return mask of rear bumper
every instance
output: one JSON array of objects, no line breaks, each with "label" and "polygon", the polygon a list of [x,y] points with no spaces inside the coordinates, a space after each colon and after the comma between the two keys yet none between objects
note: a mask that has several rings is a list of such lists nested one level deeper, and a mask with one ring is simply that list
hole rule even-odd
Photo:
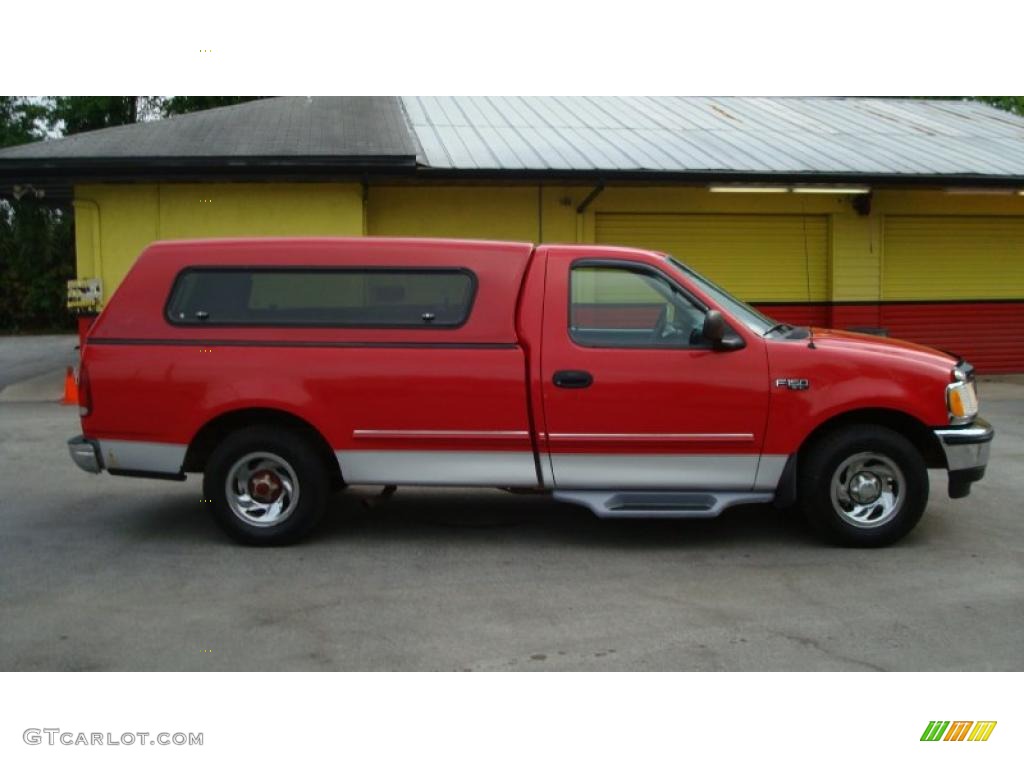
[{"label": "rear bumper", "polygon": [[90,473],[100,473],[103,468],[100,449],[97,442],[80,435],[68,440],[68,447],[71,458],[79,468]]},{"label": "rear bumper", "polygon": [[97,440],[80,435],[68,440],[69,452],[73,461],[83,470],[92,473],[107,472],[112,475],[158,479],[182,480],[186,478],[182,468],[187,446],[183,445],[138,441],[114,440],[107,439]]},{"label": "rear bumper", "polygon": [[991,442],[994,436],[994,430],[989,422],[977,417],[971,424],[934,430],[944,451],[949,472],[949,494],[951,498],[961,498],[969,494],[971,484],[983,478],[989,458]]}]

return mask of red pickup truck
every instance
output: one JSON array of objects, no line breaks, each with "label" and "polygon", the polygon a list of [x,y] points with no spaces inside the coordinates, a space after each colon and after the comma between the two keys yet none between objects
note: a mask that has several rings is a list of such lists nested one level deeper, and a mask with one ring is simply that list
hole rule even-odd
[{"label": "red pickup truck", "polygon": [[985,472],[993,430],[979,417],[972,366],[938,350],[880,337],[776,323],[667,254],[615,247],[444,240],[353,239],[254,239],[160,242],[145,249],[86,337],[80,369],[81,435],[68,443],[73,461],[91,473],[175,479],[202,471],[206,504],[229,533],[248,544],[286,543],[305,535],[322,515],[332,490],[349,484],[482,486],[543,491],[607,517],[712,517],[736,503],[797,504],[826,538],[853,546],[890,544],[911,530],[924,512],[929,490],[927,467],[947,469],[950,497],[964,497]]}]

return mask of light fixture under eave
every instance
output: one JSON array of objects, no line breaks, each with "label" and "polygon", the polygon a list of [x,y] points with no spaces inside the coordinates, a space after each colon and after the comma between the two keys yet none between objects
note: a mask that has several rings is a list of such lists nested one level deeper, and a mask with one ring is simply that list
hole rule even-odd
[{"label": "light fixture under eave", "polygon": [[788,186],[764,186],[742,185],[713,185],[709,187],[710,192],[725,193],[785,193],[789,191]]},{"label": "light fixture under eave", "polygon": [[800,194],[824,194],[847,195],[862,195],[869,194],[872,189],[868,186],[850,186],[838,187],[816,186],[797,186],[792,188],[792,192]]},{"label": "light fixture under eave", "polygon": [[[944,190],[946,194],[953,195],[975,195],[998,196],[1009,196],[1014,194],[1014,190],[1009,188],[992,188],[982,187],[978,188],[960,187],[951,187]],[[1024,194],[1024,190],[1017,192],[1017,194]]]}]

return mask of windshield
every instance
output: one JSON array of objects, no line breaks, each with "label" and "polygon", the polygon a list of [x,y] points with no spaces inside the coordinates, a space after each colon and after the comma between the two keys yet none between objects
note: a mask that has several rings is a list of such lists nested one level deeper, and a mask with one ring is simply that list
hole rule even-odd
[{"label": "windshield", "polygon": [[666,255],[667,260],[674,266],[680,270],[689,278],[704,292],[732,316],[741,322],[752,331],[763,336],[781,325],[748,304],[738,299],[702,275],[698,273],[671,255]]}]

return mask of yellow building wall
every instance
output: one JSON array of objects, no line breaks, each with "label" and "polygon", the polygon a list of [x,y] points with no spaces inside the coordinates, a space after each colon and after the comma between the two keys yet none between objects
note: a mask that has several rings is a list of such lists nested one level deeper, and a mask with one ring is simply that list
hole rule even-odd
[{"label": "yellow building wall", "polygon": [[83,185],[75,187],[76,241],[78,277],[101,277],[105,298],[111,295],[141,251],[151,242],[164,239],[246,236],[335,236],[364,234],[362,188],[358,183],[230,184],[131,184]]},{"label": "yellow building wall", "polygon": [[[364,206],[362,186],[356,183],[323,183],[83,185],[75,188],[77,250],[79,277],[103,277],[105,295],[110,295],[140,251],[155,239],[228,236],[333,235],[430,236],[552,242],[594,242],[597,215],[640,213],[791,215],[804,214],[828,220],[828,249],[824,291],[813,290],[814,297],[835,302],[884,300],[882,278],[885,271],[884,223],[887,216],[1024,216],[1024,196],[952,195],[939,191],[876,191],[869,216],[854,212],[849,196],[828,195],[713,193],[703,187],[610,185],[580,214],[576,209],[592,190],[593,185],[539,186],[535,184],[370,184]],[[923,254],[922,269],[927,269],[927,254]]]},{"label": "yellow building wall", "polygon": [[952,285],[964,299],[1024,299],[1024,216],[975,215],[971,216],[931,215],[916,216],[893,215],[885,217],[884,228],[886,252],[882,276],[883,300],[947,299]]},{"label": "yellow building wall", "polygon": [[490,239],[537,242],[541,233],[539,215],[541,199],[537,186],[472,187],[460,186],[402,186],[371,186],[368,193],[367,210],[367,234],[381,236],[453,237],[475,239]]},{"label": "yellow building wall", "polygon": [[[75,188],[76,237],[79,277],[99,277],[102,282],[104,297],[109,297],[144,247],[159,238],[157,224],[158,204],[157,187],[148,185],[112,185],[107,187]],[[79,216],[87,211],[87,217]],[[87,228],[82,225],[89,221]]]},{"label": "yellow building wall", "polygon": [[882,237],[886,245],[880,270],[883,300],[949,298],[949,285],[956,285],[961,299],[1024,299],[1024,195],[963,195],[928,192],[901,195],[888,192],[879,192]]},{"label": "yellow building wall", "polygon": [[595,238],[603,244],[622,244],[669,253],[700,273],[738,295],[755,302],[823,302],[828,296],[828,259],[830,251],[829,216],[817,214],[641,213],[598,213],[596,217]]},{"label": "yellow building wall", "polygon": [[159,186],[159,234],[162,239],[197,237],[251,236],[330,236],[363,234],[362,190],[359,184],[268,183],[264,184],[173,184]]}]

